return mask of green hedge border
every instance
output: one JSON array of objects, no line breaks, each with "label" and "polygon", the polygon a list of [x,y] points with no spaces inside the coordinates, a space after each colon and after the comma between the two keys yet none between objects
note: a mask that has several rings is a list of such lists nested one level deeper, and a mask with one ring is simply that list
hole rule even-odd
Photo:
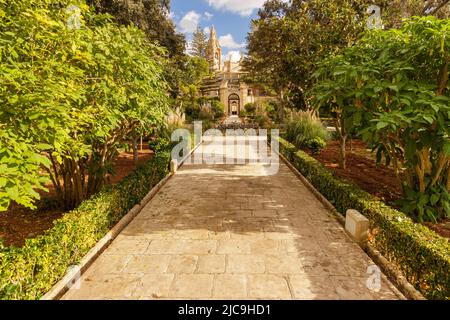
[{"label": "green hedge border", "polygon": [[83,203],[76,209],[66,214],[60,219],[56,221],[54,227],[43,235],[36,238],[27,240],[25,245],[20,248],[0,246],[0,299],[24,299],[28,300],[38,299],[51,289],[65,274],[70,266],[78,264],[91,248],[132,208],[142,200],[154,186],[158,184],[168,173],[168,168],[170,157],[169,152],[162,152],[134,171],[118,184],[104,189],[98,194]]},{"label": "green hedge border", "polygon": [[319,162],[287,141],[282,138],[278,138],[280,145],[280,152],[311,182],[313,186],[331,202],[341,214],[348,209],[357,209],[370,220],[371,228],[375,235],[373,244],[388,260],[399,268],[408,280],[412,284],[429,299],[450,299],[450,243],[444,238],[422,225],[416,223],[403,213],[388,206],[377,198],[362,190],[354,184],[335,176]]}]

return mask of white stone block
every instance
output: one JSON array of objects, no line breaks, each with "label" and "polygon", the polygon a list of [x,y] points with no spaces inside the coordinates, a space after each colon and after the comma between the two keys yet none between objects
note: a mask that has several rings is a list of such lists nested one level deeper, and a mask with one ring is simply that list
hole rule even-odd
[{"label": "white stone block", "polygon": [[176,159],[172,159],[174,160],[171,160],[170,165],[170,172],[174,174],[177,172],[178,167],[178,163]]},{"label": "white stone block", "polygon": [[353,239],[359,243],[367,242],[370,223],[368,219],[356,210],[350,209],[346,212],[345,230],[351,235]]}]

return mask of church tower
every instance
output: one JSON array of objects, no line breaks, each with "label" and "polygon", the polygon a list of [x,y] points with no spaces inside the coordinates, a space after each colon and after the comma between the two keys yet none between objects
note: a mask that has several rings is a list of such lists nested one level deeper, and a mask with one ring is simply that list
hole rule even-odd
[{"label": "church tower", "polygon": [[213,72],[221,71],[222,61],[222,52],[217,36],[216,30],[214,26],[212,26],[210,33],[210,37],[208,43],[207,52],[207,59],[210,66],[210,70]]}]

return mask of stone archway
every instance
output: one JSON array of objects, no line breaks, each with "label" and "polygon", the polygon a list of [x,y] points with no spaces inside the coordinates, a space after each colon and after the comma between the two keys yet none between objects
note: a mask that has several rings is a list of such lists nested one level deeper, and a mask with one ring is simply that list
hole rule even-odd
[{"label": "stone archway", "polygon": [[231,116],[239,116],[240,108],[240,97],[236,94],[231,94],[228,99],[228,115]]}]

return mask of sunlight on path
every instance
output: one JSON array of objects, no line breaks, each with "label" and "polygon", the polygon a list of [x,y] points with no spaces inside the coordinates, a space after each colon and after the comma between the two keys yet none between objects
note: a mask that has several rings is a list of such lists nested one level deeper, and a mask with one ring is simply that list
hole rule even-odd
[{"label": "sunlight on path", "polygon": [[185,165],[178,172],[162,189],[82,277],[80,289],[71,289],[63,299],[313,299],[397,299],[401,296],[385,277],[381,275],[381,289],[378,293],[367,288],[368,277],[367,270],[374,262],[347,236],[342,228],[313,195],[284,164],[280,162],[278,174],[267,175],[263,164],[231,165]]}]

